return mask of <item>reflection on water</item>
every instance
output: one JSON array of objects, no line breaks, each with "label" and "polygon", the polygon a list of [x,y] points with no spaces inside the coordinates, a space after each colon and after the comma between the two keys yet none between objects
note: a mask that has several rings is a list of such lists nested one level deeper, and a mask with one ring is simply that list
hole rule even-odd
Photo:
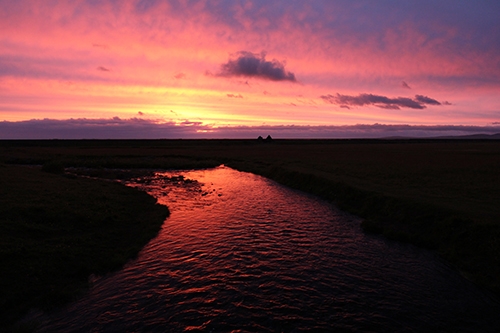
[{"label": "reflection on water", "polygon": [[495,300],[479,290],[429,253],[410,246],[386,241],[362,233],[356,218],[343,213],[322,200],[283,187],[261,177],[223,167],[209,170],[160,173],[153,177],[128,184],[144,189],[169,206],[171,213],[158,236],[146,246],[135,261],[131,262],[121,271],[97,280],[87,296],[46,320],[40,331],[45,332],[232,332],[369,331],[496,331],[500,328],[499,305]]}]

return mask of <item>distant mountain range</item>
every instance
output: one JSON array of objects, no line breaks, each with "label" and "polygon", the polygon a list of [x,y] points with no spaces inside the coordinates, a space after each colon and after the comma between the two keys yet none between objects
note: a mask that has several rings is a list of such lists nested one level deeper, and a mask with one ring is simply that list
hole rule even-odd
[{"label": "distant mountain range", "polygon": [[490,134],[492,135],[484,134],[478,134],[459,136],[444,136],[434,137],[437,139],[478,139],[485,140],[483,139],[492,140],[500,140],[500,133],[495,133],[497,134]]},{"label": "distant mountain range", "polygon": [[495,133],[497,134],[474,134],[470,135],[452,136],[445,136],[423,137],[416,137],[396,136],[386,137],[382,139],[392,139],[396,140],[401,139],[433,139],[456,140],[500,140],[500,133]]}]

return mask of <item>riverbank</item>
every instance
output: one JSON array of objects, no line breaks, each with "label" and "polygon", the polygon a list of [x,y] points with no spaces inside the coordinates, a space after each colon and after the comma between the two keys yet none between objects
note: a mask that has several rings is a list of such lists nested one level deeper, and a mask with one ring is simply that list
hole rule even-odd
[{"label": "riverbank", "polygon": [[255,140],[100,140],[70,141],[0,141],[0,156],[3,163],[42,164],[48,168],[77,167],[90,167],[97,177],[107,173],[109,178],[121,178],[111,168],[148,168],[169,169],[211,167],[222,163],[242,171],[253,172],[275,180],[288,186],[318,195],[334,202],[341,208],[364,218],[363,228],[368,232],[380,233],[388,238],[411,243],[434,250],[460,270],[464,276],[500,295],[500,175],[500,141],[464,140],[274,140],[269,143],[261,143]]},{"label": "riverbank", "polygon": [[403,331],[432,332],[441,330],[496,332],[500,326],[500,303],[458,275],[456,271],[433,254],[408,245],[385,241],[382,237],[364,235],[359,227],[360,219],[339,210],[315,196],[280,185],[263,177],[222,166],[213,169],[164,171],[159,175],[126,181],[131,186],[136,186],[169,205],[172,212],[157,237],[144,248],[137,260],[130,263],[125,269],[96,283],[92,291],[70,306],[41,320],[40,332],[127,332],[181,332],[193,330],[200,332],[227,332],[241,330],[264,332],[314,331]]},{"label": "riverbank", "polygon": [[441,256],[456,267],[464,277],[500,295],[500,262],[498,254],[500,250],[500,225],[473,219],[456,211],[444,208],[438,204],[431,204],[407,198],[395,197],[361,189],[323,177],[319,177],[311,173],[303,173],[279,167],[267,168],[260,166],[251,166],[234,163],[233,167],[242,171],[246,171],[261,175],[287,186],[317,195],[333,202],[341,209],[364,218],[361,226],[365,232],[384,235],[387,239],[409,243],[438,252]]},{"label": "riverbank", "polygon": [[[1,295],[0,328],[7,328],[29,312],[46,311],[75,299],[87,289],[90,275],[100,275],[118,269],[137,254],[148,241],[156,235],[169,212],[166,207],[156,204],[156,200],[145,193],[111,182],[80,178],[44,172],[40,168],[0,165],[0,266],[2,270],[0,277]],[[30,322],[25,325],[29,330]]]},{"label": "riverbank", "polygon": [[450,141],[378,141],[365,142],[356,140],[340,142],[305,142],[300,145],[287,142],[264,146],[250,158],[229,158],[226,163],[234,168],[259,174],[291,187],[318,195],[337,204],[340,208],[364,218],[362,225],[365,232],[381,234],[389,239],[411,243],[437,252],[460,271],[463,276],[500,295],[500,203],[500,143],[492,141],[475,142],[471,141],[454,142]]}]

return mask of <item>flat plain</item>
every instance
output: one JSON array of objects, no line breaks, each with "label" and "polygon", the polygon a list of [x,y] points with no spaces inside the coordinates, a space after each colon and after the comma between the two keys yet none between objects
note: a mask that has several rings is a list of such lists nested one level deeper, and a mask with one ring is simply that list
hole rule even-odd
[{"label": "flat plain", "polygon": [[[92,271],[101,272],[117,268],[136,252],[123,243],[116,242],[117,234],[113,230],[118,228],[129,237],[127,243],[139,245],[154,236],[167,212],[159,210],[149,226],[142,226],[146,233],[137,233],[138,215],[133,216],[126,207],[133,207],[133,211],[143,214],[156,205],[134,191],[121,192],[123,187],[102,179],[121,179],[155,170],[205,168],[222,164],[268,177],[288,186],[315,194],[364,219],[362,226],[366,232],[378,233],[391,240],[409,242],[435,251],[472,281],[500,296],[500,141],[491,140],[274,140],[267,142],[252,140],[92,140],[0,141],[0,241],[2,245],[2,295],[8,287],[9,298],[2,296],[2,308],[16,304],[24,304],[17,311],[19,317],[22,312],[36,307],[49,309],[78,294],[76,287],[66,292],[60,291],[67,281],[50,282],[50,288],[32,302],[26,301],[25,286],[18,284],[12,289],[12,283],[29,283],[18,277],[26,273],[27,257],[43,264],[49,255],[63,264],[69,260],[81,286]],[[88,229],[87,242],[71,254],[59,246],[81,232],[82,225],[101,225],[101,229]],[[97,268],[89,264],[105,250],[96,250],[99,244],[105,244],[110,238],[115,249],[122,249]],[[48,262],[35,268],[40,276],[57,266]],[[78,260],[82,248],[87,248],[88,260]],[[114,224],[125,215],[130,217],[127,223]],[[101,179],[81,179],[75,173]],[[134,234],[142,235],[138,241],[129,239]],[[95,212],[95,219],[88,217],[85,212]],[[93,193],[98,193],[106,199],[98,200]],[[62,244],[54,243],[56,232]],[[54,298],[53,290],[59,290],[61,295]],[[115,215],[119,210],[125,214]]]}]

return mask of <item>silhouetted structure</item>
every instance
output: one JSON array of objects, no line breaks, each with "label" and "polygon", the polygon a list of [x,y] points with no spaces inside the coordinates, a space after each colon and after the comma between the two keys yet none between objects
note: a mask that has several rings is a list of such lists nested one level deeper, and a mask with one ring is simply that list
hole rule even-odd
[{"label": "silhouetted structure", "polygon": [[269,143],[273,141],[272,137],[269,135],[265,138],[267,139],[263,139],[262,135],[261,137],[260,135],[257,139],[259,143]]}]

